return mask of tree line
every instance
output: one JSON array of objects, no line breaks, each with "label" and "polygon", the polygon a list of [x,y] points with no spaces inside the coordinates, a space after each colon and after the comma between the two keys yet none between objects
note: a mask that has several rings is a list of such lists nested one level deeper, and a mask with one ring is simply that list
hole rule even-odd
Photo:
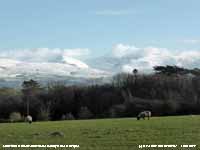
[{"label": "tree line", "polygon": [[153,74],[145,75],[139,74],[137,69],[134,69],[132,74],[125,73],[121,73],[114,76],[110,84],[83,86],[67,86],[61,83],[53,83],[46,86],[42,86],[37,81],[31,80],[22,82],[22,89],[2,88],[0,90],[0,122],[6,122],[11,120],[16,121],[24,120],[23,119],[26,115],[30,114],[34,120],[56,120],[79,119],[106,118],[125,117],[135,117],[140,112],[144,110],[150,110],[154,116],[179,115],[200,114],[200,82],[199,69],[196,68],[191,70],[182,68],[175,66],[154,66],[155,73]]}]

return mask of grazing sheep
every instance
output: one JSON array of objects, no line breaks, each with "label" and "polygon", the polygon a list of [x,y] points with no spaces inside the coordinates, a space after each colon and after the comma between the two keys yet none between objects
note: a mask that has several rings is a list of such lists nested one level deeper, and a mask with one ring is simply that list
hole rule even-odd
[{"label": "grazing sheep", "polygon": [[32,122],[32,116],[28,115],[26,118],[26,121],[30,122],[28,123],[31,124]]},{"label": "grazing sheep", "polygon": [[140,112],[137,117],[137,120],[141,120],[139,119],[141,118],[145,119],[145,117],[148,117],[148,121],[150,119],[151,115],[151,111],[142,111],[144,112]]}]

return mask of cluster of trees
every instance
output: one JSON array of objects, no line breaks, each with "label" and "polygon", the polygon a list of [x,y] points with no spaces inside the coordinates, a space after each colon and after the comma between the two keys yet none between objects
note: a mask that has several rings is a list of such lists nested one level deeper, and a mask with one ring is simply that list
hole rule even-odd
[{"label": "cluster of trees", "polygon": [[157,74],[173,75],[180,75],[191,74],[199,76],[200,74],[200,69],[196,68],[192,69],[188,69],[176,66],[172,66],[166,65],[168,66],[155,66],[154,69],[155,70]]},{"label": "cluster of trees", "polygon": [[[197,75],[193,76],[187,74],[189,73],[183,70],[185,69],[174,66],[158,66],[154,68],[156,72],[155,74],[147,75],[139,75],[137,70],[135,69],[132,74],[128,74],[122,73],[114,76],[111,84],[86,86],[67,86],[59,83],[51,84],[45,87],[43,87],[37,82],[33,80],[24,81],[22,85],[22,89],[16,89],[4,88],[0,89],[0,115],[1,121],[9,120],[9,118],[13,120],[20,120],[20,114],[22,119],[28,114],[32,115],[34,120],[50,120],[81,119],[117,117],[135,117],[140,111],[147,110],[151,110],[153,115],[177,115],[196,114],[200,114],[200,76]],[[197,69],[194,70],[198,73]]]}]

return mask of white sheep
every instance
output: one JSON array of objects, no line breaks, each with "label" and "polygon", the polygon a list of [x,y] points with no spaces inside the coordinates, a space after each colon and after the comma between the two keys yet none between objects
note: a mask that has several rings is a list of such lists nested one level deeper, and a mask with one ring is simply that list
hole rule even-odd
[{"label": "white sheep", "polygon": [[148,117],[148,121],[150,119],[151,115],[151,111],[142,111],[144,112],[140,112],[137,117],[137,120],[141,120],[139,119],[141,118],[145,119],[145,117]]},{"label": "white sheep", "polygon": [[31,125],[32,121],[32,116],[28,115],[26,118],[26,119]]}]

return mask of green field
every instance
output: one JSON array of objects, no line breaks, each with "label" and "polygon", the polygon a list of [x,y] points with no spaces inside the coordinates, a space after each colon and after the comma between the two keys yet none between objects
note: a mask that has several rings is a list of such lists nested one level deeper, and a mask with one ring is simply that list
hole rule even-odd
[{"label": "green field", "polygon": [[[76,149],[93,150],[102,150],[106,149],[111,150],[130,150],[139,149],[138,146],[140,144],[175,144],[179,145],[184,144],[191,144],[200,145],[200,116],[181,116],[177,117],[154,117],[149,120],[142,120],[138,121],[134,118],[114,119],[85,120],[66,121],[52,122],[35,122],[30,125],[26,123],[10,123],[0,124],[0,139],[1,149],[3,144],[64,144],[62,145],[75,144],[80,145],[80,148]],[[65,136],[53,136],[49,134],[56,131],[61,132]],[[70,148],[64,148],[67,149],[72,149]]]}]

